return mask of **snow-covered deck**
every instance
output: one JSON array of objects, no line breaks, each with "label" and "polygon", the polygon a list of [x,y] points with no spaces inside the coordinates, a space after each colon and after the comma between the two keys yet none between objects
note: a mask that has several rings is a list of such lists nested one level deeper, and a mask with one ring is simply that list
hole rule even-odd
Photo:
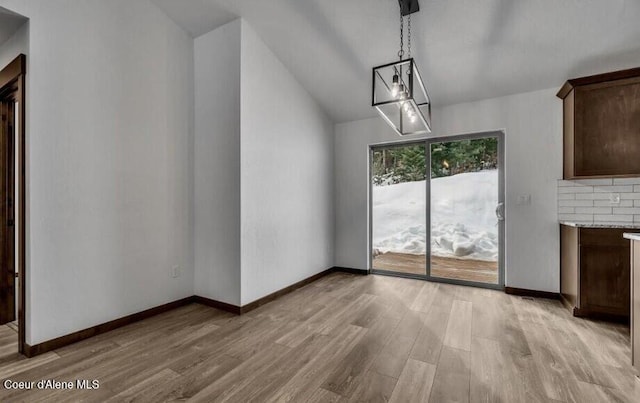
[{"label": "snow-covered deck", "polygon": [[[494,284],[498,284],[498,267],[497,262],[492,262],[467,259],[461,259],[433,256],[431,263],[431,275],[436,277],[461,280]],[[376,269],[408,274],[425,275],[426,271],[426,255],[404,254],[394,253],[392,252],[376,256],[373,260],[373,268]]]}]

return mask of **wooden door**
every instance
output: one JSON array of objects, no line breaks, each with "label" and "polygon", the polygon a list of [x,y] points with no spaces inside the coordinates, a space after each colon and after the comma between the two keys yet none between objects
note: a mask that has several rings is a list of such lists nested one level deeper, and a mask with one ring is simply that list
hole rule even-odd
[{"label": "wooden door", "polygon": [[0,325],[10,322],[15,321],[15,295],[16,291],[15,282],[16,277],[14,264],[15,258],[13,203],[14,193],[14,151],[15,103],[11,100],[0,101]]}]

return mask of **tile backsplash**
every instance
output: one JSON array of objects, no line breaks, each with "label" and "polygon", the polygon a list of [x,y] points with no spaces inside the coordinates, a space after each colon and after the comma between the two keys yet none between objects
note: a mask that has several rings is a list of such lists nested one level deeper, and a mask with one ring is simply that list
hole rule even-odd
[{"label": "tile backsplash", "polygon": [[609,222],[640,223],[640,178],[617,178],[607,179],[558,180],[558,218],[562,221],[585,222]]}]

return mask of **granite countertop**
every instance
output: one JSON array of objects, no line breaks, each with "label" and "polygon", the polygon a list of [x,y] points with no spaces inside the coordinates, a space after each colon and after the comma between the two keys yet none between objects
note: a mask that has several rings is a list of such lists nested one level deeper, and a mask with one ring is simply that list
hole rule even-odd
[{"label": "granite countertop", "polygon": [[626,240],[627,239],[634,241],[640,241],[640,233],[624,233],[623,236]]},{"label": "granite countertop", "polygon": [[560,220],[559,223],[563,225],[574,227],[589,228],[609,228],[632,229],[640,229],[640,223],[611,222],[579,222]]}]

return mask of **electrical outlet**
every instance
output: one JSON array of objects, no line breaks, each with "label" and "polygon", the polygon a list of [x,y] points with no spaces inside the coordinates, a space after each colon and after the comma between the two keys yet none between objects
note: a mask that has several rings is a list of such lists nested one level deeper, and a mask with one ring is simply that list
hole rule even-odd
[{"label": "electrical outlet", "polygon": [[171,270],[170,274],[172,278],[176,278],[180,277],[180,267],[178,266],[173,266],[171,269]]},{"label": "electrical outlet", "polygon": [[609,200],[611,204],[620,204],[621,202],[620,194],[618,193],[610,193],[609,196]]}]

